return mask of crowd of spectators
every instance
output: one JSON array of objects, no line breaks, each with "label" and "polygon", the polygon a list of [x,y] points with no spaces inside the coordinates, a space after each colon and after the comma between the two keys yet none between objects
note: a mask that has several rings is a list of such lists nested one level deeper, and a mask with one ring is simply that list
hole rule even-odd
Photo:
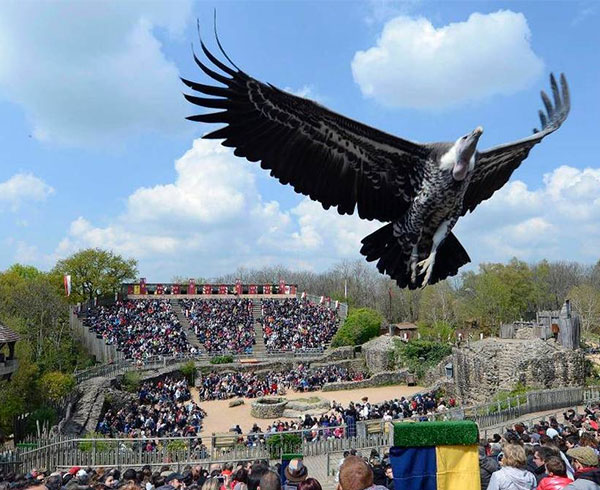
[{"label": "crowd of spectators", "polygon": [[506,489],[527,490],[554,490],[558,489],[573,490],[600,490],[600,472],[598,459],[600,436],[598,420],[600,416],[600,407],[592,406],[585,409],[584,413],[578,414],[571,409],[564,413],[560,423],[555,416],[531,425],[517,423],[504,434],[496,434],[480,446],[479,451],[482,490],[502,490]]},{"label": "crowd of spectators", "polygon": [[[179,473],[167,464],[154,471],[149,464],[138,469],[130,468],[123,471],[116,469],[72,467],[66,471],[50,471],[34,469],[25,474],[16,474],[12,472],[0,472],[0,490],[24,489],[33,490],[197,490],[322,490],[322,486],[318,479],[311,476],[311,470],[302,459],[293,459],[284,465],[277,463],[271,466],[267,460],[245,461],[237,463],[215,463],[207,465],[185,465]],[[355,450],[345,452],[339,464],[338,479],[338,490],[394,490],[392,473],[385,454],[381,460],[377,451],[372,451],[370,459],[361,457]]]},{"label": "crowd of spectators", "polygon": [[411,397],[403,397],[378,403],[370,403],[366,396],[358,403],[351,402],[347,407],[332,401],[332,410],[346,418],[350,417],[356,421],[374,419],[383,419],[384,421],[401,420],[407,418],[411,418],[423,421],[429,420],[435,415],[441,413],[456,406],[456,400],[451,397],[446,400],[438,390],[424,393],[418,393]]},{"label": "crowd of spectators", "polygon": [[279,300],[269,299],[262,299],[262,314],[261,318],[264,340],[267,350],[297,351],[305,349],[322,348],[329,344],[338,327],[339,317],[336,310],[320,304],[314,304],[306,300],[292,299]]},{"label": "crowd of spectators", "polygon": [[200,343],[202,343],[207,351],[212,352],[251,353],[255,342],[254,321],[252,311],[252,299],[211,299],[207,300],[193,299],[181,300],[181,305]]},{"label": "crowd of spectators", "polygon": [[126,403],[120,408],[109,408],[97,425],[97,432],[109,437],[142,438],[146,441],[142,449],[146,451],[153,451],[158,443],[154,438],[161,437],[183,436],[188,437],[196,436],[200,433],[205,412],[191,399],[191,394],[186,380],[167,377],[165,379],[143,383],[137,394],[136,400]]},{"label": "crowd of spectators", "polygon": [[124,302],[120,301],[111,306],[100,306],[89,311],[83,322],[109,345],[115,345],[117,350],[123,353],[126,358],[143,360],[156,355],[173,355],[187,353],[194,353],[194,348],[189,344],[184,331],[175,314],[169,301],[160,299],[146,299],[142,300],[129,300]]},{"label": "crowd of spectators", "polygon": [[251,371],[213,372],[201,375],[197,383],[201,400],[217,400],[238,397],[254,398],[268,395],[285,394],[287,390],[291,389],[298,392],[307,392],[320,389],[325,383],[345,381],[357,381],[365,378],[365,373],[352,371],[346,368],[333,365],[315,368],[311,368],[301,364],[294,370],[283,372],[276,372],[272,371],[259,373]]}]

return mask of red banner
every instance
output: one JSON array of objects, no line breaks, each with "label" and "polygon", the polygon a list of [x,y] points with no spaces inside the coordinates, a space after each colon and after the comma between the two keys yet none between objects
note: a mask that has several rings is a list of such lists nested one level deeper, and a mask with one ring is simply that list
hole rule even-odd
[{"label": "red banner", "polygon": [[263,294],[269,294],[270,296],[271,292],[272,286],[269,284],[263,286]]},{"label": "red banner", "polygon": [[278,293],[281,294],[285,294],[285,280],[281,279],[279,280],[279,284]]},{"label": "red banner", "polygon": [[140,294],[144,295],[147,294],[146,280],[145,278],[141,278],[140,281]]},{"label": "red banner", "polygon": [[187,294],[196,294],[196,287],[194,278],[189,280],[188,290]]},{"label": "red banner", "polygon": [[295,285],[291,285],[290,288],[290,294],[294,296],[296,296],[297,292],[297,287]]},{"label": "red banner", "polygon": [[127,294],[129,295],[134,294],[134,286],[133,284],[129,284],[127,287]]},{"label": "red banner", "polygon": [[203,287],[203,293],[204,295],[208,295],[212,294],[212,286],[208,284],[205,284]]},{"label": "red banner", "polygon": [[241,280],[237,278],[235,288],[236,294],[241,295],[243,291],[242,286]]},{"label": "red banner", "polygon": [[176,284],[175,283],[172,287],[172,294],[176,295],[180,294],[180,285]]},{"label": "red banner", "polygon": [[257,293],[257,286],[255,285],[249,285],[249,294],[254,295],[258,294]]},{"label": "red banner", "polygon": [[227,294],[227,286],[225,285],[220,285],[219,288],[219,294]]},{"label": "red banner", "polygon": [[158,284],[156,288],[156,294],[159,295],[163,295],[164,293],[164,286],[162,284]]}]

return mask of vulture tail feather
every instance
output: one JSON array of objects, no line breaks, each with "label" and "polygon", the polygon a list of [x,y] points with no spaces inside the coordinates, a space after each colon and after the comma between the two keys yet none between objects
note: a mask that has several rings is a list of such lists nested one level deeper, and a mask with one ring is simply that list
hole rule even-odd
[{"label": "vulture tail feather", "polygon": [[[365,256],[368,262],[377,261],[377,269],[381,272],[386,274],[396,281],[399,287],[414,289],[424,286],[422,283],[424,276],[419,274],[415,283],[411,282],[411,275],[410,260],[411,250],[406,249],[394,234],[393,229],[393,223],[389,223],[363,239],[360,253]],[[429,285],[433,284],[457,273],[459,268],[470,261],[468,254],[453,233],[450,233],[438,248],[436,259],[430,280]]]}]

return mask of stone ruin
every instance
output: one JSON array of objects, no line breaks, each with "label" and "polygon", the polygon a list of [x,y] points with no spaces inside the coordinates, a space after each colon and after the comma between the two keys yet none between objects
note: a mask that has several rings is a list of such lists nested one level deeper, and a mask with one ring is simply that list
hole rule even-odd
[{"label": "stone ruin", "polygon": [[455,392],[462,403],[482,403],[488,401],[499,391],[511,391],[519,384],[531,388],[546,389],[570,386],[580,386],[584,384],[586,365],[584,353],[580,350],[566,349],[552,339],[548,340],[537,339],[509,339],[488,338],[454,349],[452,354],[437,367],[439,376],[453,377]]},{"label": "stone ruin", "polygon": [[504,339],[539,339],[546,340],[554,337],[554,332],[557,332],[557,342],[564,347],[568,349],[578,349],[580,344],[580,321],[579,316],[572,311],[570,301],[567,300],[560,311],[541,311],[536,313],[536,320],[529,322],[520,321],[501,325],[500,332],[500,337]]}]

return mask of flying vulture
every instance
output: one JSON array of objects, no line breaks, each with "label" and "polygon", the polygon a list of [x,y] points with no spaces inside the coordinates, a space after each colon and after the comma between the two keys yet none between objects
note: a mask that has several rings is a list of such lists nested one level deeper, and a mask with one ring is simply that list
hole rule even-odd
[{"label": "flying vulture", "polygon": [[560,90],[553,75],[549,77],[554,102],[542,90],[541,95],[546,111],[539,111],[541,128],[528,137],[480,152],[476,148],[484,129],[478,127],[455,141],[422,144],[403,139],[337,114],[310,100],[293,95],[249,76],[235,65],[223,50],[217,37],[218,47],[232,67],[218,59],[200,42],[205,56],[220,72],[209,67],[194,54],[195,61],[202,71],[221,85],[208,85],[181,79],[190,89],[210,97],[185,96],[191,103],[218,111],[187,117],[191,121],[226,124],[203,137],[209,139],[223,139],[223,146],[235,148],[234,155],[258,162],[283,184],[289,184],[298,192],[320,202],[325,209],[336,207],[339,214],[353,214],[356,209],[360,218],[388,223],[363,239],[361,251],[368,261],[377,261],[378,270],[394,279],[400,287],[413,289],[435,283],[457,273],[471,259],[451,230],[459,218],[474,209],[503,186],[536,144],[561,126],[570,111],[569,91],[564,75],[560,75]]}]

